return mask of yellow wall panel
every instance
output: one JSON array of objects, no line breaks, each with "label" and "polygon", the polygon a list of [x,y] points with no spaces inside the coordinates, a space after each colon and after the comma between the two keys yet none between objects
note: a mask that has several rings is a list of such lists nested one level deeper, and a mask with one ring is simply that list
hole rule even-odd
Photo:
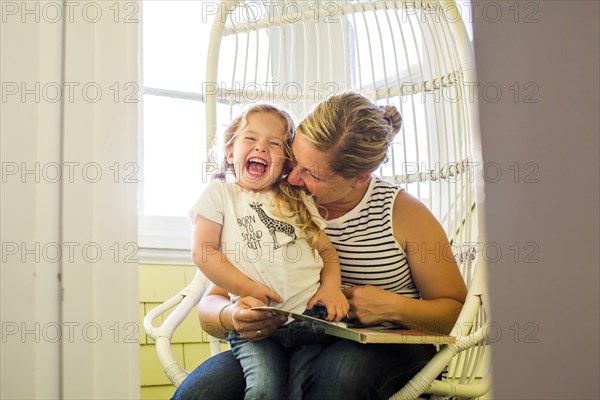
[{"label": "yellow wall panel", "polygon": [[[158,385],[171,384],[164,372],[156,354],[156,350],[154,345],[140,345],[140,363],[141,385],[144,386]],[[176,344],[171,346],[173,354],[177,361],[183,366],[183,344]]]},{"label": "yellow wall panel", "polygon": [[146,336],[143,324],[143,320],[145,316],[145,308],[143,303],[139,303],[139,328],[140,326],[139,333],[139,343],[142,344],[146,344],[147,342],[147,336]]},{"label": "yellow wall panel", "polygon": [[177,329],[174,333],[172,343],[188,343],[203,342],[207,340],[206,334],[202,331],[199,320],[197,314],[197,310],[195,307]]},{"label": "yellow wall panel", "polygon": [[150,265],[140,265],[139,270],[139,290],[141,302],[162,302],[175,295],[187,285],[193,278],[196,267],[190,266]]},{"label": "yellow wall panel", "polygon": [[199,343],[195,344],[184,344],[184,361],[185,369],[189,371],[193,370],[205,360],[210,357],[210,347],[209,343]]}]

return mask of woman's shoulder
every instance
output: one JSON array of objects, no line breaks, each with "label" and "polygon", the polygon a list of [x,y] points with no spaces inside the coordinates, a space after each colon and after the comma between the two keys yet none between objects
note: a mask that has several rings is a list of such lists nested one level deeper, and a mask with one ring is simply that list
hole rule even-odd
[{"label": "woman's shoulder", "polygon": [[405,240],[412,240],[416,237],[427,236],[440,228],[439,222],[425,204],[405,190],[401,190],[397,195],[394,202],[393,213],[393,220],[394,230],[398,235],[402,235]]},{"label": "woman's shoulder", "polygon": [[405,190],[400,190],[395,199],[394,204],[394,214],[400,216],[404,220],[409,220],[419,219],[423,217],[434,217],[425,204]]}]

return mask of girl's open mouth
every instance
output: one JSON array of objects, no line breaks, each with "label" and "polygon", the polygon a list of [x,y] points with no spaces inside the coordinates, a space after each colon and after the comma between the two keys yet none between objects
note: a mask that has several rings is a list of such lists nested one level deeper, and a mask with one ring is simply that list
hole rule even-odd
[{"label": "girl's open mouth", "polygon": [[260,177],[266,173],[268,166],[268,162],[261,158],[253,157],[248,159],[246,163],[246,170],[248,174],[256,177]]}]

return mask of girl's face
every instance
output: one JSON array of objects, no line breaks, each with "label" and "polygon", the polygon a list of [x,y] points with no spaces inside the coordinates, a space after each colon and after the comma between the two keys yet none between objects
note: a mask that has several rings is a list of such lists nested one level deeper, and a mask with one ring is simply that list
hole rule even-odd
[{"label": "girl's face", "polygon": [[269,190],[282,174],[285,163],[284,142],[286,133],[284,121],[275,113],[265,112],[254,112],[247,116],[247,125],[238,132],[233,144],[226,150],[228,163],[233,165],[238,185],[247,189],[255,191]]},{"label": "girl's face", "polygon": [[295,137],[291,147],[294,157],[294,167],[288,176],[288,182],[295,186],[303,186],[315,197],[315,201],[321,205],[325,205],[337,202],[344,201],[346,197],[352,190],[355,179],[351,179],[345,178],[338,174],[333,173],[328,164],[326,154],[318,150],[298,133]]}]

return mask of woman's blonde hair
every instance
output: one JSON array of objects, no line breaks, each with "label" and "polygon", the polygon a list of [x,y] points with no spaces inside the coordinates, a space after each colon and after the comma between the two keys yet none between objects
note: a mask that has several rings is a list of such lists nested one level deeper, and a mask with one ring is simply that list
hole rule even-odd
[{"label": "woman's blonde hair", "polygon": [[402,125],[402,116],[395,106],[391,105],[379,106],[361,94],[352,91],[348,91],[339,94],[333,95],[316,104],[312,110],[300,124],[297,129],[298,133],[318,150],[326,154],[329,167],[333,172],[345,178],[353,178],[362,173],[375,171],[379,166],[387,160],[388,149]]},{"label": "woman's blonde hair", "polygon": [[[231,122],[224,132],[222,142],[215,138],[209,152],[209,160],[222,167],[219,171],[213,175],[213,179],[225,180],[227,172],[235,170],[233,164],[229,163],[226,156],[241,131],[247,126],[249,115],[256,113],[271,113],[277,115],[283,122],[285,131],[282,145],[284,152],[285,165],[283,167],[282,174],[273,186],[276,207],[278,208],[280,216],[286,219],[295,219],[301,230],[301,234],[310,239],[312,248],[316,248],[320,228],[312,218],[311,214],[304,202],[308,195],[302,188],[290,185],[285,178],[291,170],[291,165],[292,156],[291,145],[296,133],[295,124],[289,113],[272,104],[258,103],[250,106]],[[223,143],[222,149],[220,143]]]}]

